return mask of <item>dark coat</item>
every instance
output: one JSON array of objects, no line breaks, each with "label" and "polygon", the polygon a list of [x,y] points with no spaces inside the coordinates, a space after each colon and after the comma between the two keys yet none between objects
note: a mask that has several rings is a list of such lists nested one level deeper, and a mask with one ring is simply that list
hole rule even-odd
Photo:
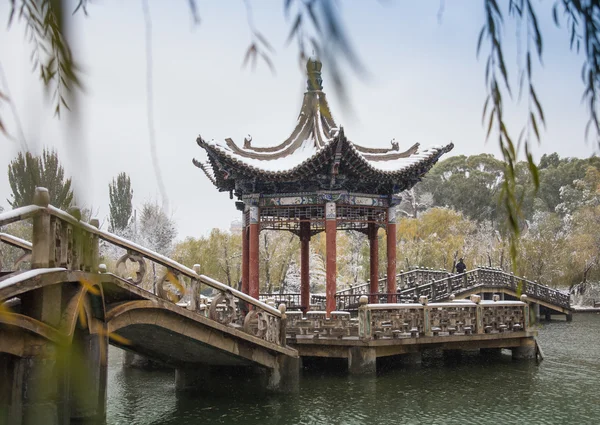
[{"label": "dark coat", "polygon": [[459,261],[456,265],[456,269],[458,274],[464,273],[466,270],[466,266],[463,261]]}]

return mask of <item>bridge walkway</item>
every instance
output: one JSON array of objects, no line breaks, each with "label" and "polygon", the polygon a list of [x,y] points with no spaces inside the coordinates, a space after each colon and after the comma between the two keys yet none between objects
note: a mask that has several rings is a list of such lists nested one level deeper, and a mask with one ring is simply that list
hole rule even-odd
[{"label": "bridge walkway", "polygon": [[[7,417],[21,417],[26,422],[27,415],[44,410],[44,423],[63,423],[69,414],[71,419],[96,417],[105,414],[107,345],[111,344],[174,366],[176,370],[176,385],[180,390],[200,385],[210,386],[210,368],[227,366],[252,368],[258,383],[273,391],[292,392],[298,389],[299,359],[297,351],[287,345],[285,336],[286,318],[285,307],[275,308],[201,274],[198,266],[191,269],[127,240],[99,229],[97,220],[87,223],[81,221],[77,209],[66,213],[47,204],[47,192],[37,189],[36,204],[0,214],[0,227],[13,222],[28,220],[33,222],[33,243],[2,233],[0,241],[24,251],[12,267],[31,263],[31,270],[4,270],[0,275],[0,392],[12,395]],[[48,380],[74,380],[69,363],[75,352],[81,353],[95,395],[85,403],[79,403],[63,384],[53,386],[54,395],[36,393],[40,377],[49,375]],[[100,240],[121,249],[125,252],[117,262],[114,275],[99,263]],[[148,291],[146,271],[153,262],[161,275],[152,291]],[[209,306],[200,298],[200,292],[209,286],[215,295]]]}]

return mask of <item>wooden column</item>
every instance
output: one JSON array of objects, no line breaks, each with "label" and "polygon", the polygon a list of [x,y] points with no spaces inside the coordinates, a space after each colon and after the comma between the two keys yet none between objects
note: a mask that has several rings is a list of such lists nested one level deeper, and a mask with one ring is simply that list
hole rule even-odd
[{"label": "wooden column", "polygon": [[[369,223],[368,233],[370,248],[370,285],[369,294],[376,294],[379,292],[378,277],[378,240],[377,236],[378,230],[378,226],[374,223]],[[370,303],[378,303],[378,297],[374,295],[370,297]]]},{"label": "wooden column", "polygon": [[337,228],[336,213],[336,204],[333,202],[327,202],[325,206],[326,219],[325,223],[326,241],[326,307],[327,317],[329,317],[330,313],[336,309],[336,299],[335,301],[337,272],[336,265],[336,232]]},{"label": "wooden column", "polygon": [[301,255],[300,267],[301,277],[300,297],[301,299],[301,308],[303,312],[307,312],[310,308],[310,282],[309,269],[310,247],[310,222],[301,222],[300,227]]},{"label": "wooden column", "polygon": [[387,294],[393,294],[387,302],[396,302],[396,224],[396,214],[395,207],[389,207],[387,214],[387,287]]},{"label": "wooden column", "polygon": [[248,260],[248,270],[249,268],[248,277],[249,283],[248,294],[257,299],[259,298],[259,235],[260,231],[259,214],[259,206],[249,206],[249,223]]},{"label": "wooden column", "polygon": [[242,257],[241,276],[242,284],[241,291],[246,294],[249,294],[249,231],[248,227],[246,211],[243,211],[242,228]]}]

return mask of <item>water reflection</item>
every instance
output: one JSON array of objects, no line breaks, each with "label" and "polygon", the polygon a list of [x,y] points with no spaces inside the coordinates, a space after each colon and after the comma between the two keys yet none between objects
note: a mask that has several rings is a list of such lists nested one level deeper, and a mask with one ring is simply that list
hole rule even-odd
[{"label": "water reflection", "polygon": [[333,363],[324,374],[308,368],[302,376],[300,394],[289,396],[260,394],[247,388],[221,395],[206,393],[175,394],[173,372],[147,372],[121,369],[117,350],[111,350],[109,377],[108,424],[235,424],[358,424],[371,423],[384,424],[413,423],[474,424],[490,423],[596,423],[600,413],[596,386],[600,380],[600,316],[576,315],[572,323],[552,322],[540,328],[539,340],[547,358],[539,367],[533,362],[512,362],[510,355],[486,357],[468,353],[456,361],[448,361],[439,352],[425,356],[421,366],[384,367],[375,379],[349,376]]}]

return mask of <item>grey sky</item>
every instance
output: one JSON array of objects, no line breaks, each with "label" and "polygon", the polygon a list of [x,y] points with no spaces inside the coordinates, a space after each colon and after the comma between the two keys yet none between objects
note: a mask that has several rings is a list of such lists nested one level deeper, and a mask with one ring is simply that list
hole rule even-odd
[{"label": "grey sky", "polygon": [[[219,193],[190,161],[203,155],[195,140],[199,133],[206,139],[230,137],[240,143],[247,134],[252,134],[254,146],[279,144],[294,128],[306,82],[297,63],[296,45],[283,46],[291,25],[283,18],[283,0],[251,1],[256,25],[276,48],[274,76],[262,62],[254,72],[240,67],[250,39],[243,1],[198,1],[201,24],[194,28],[186,1],[150,1],[153,24],[154,93],[155,124],[159,158],[173,216],[179,227],[179,238],[207,233],[213,227],[226,228],[239,215],[227,193]],[[324,62],[324,87],[335,117],[350,139],[367,146],[388,145],[393,137],[405,148],[418,141],[422,147],[454,141],[454,154],[499,153],[494,141],[486,143],[480,115],[485,97],[484,60],[478,61],[475,54],[477,37],[483,21],[482,3],[469,1],[446,2],[442,18],[438,23],[439,2],[394,1],[342,1],[343,22],[370,74],[368,80],[355,77],[348,68],[350,94],[355,117],[345,113],[334,94]],[[72,32],[77,35],[75,51],[85,71],[86,94],[81,98],[79,127],[66,131],[64,123],[54,119],[29,61],[30,47],[24,40],[22,27],[1,28],[0,57],[30,148],[39,153],[44,145],[57,148],[69,175],[75,175],[83,202],[99,210],[100,221],[107,220],[108,182],[121,171],[131,174],[135,205],[160,198],[149,150],[146,112],[145,49],[141,1],[104,1],[89,5],[90,17],[74,16]],[[535,84],[544,107],[548,124],[541,145],[534,150],[537,158],[543,153],[556,151],[562,156],[588,156],[597,151],[593,143],[583,140],[587,113],[580,101],[583,88],[580,78],[582,58],[569,51],[567,30],[554,28],[549,2],[541,2],[538,7],[544,38],[544,67],[535,66]],[[6,176],[7,165],[20,149],[18,144],[0,135],[0,205],[6,206],[10,190]],[[508,27],[505,35],[510,72],[516,85],[518,65],[515,28]],[[515,136],[526,118],[524,105],[514,105],[507,111]],[[3,107],[1,113],[11,132],[17,134],[10,109]],[[0,22],[7,22],[8,2],[0,4]],[[74,145],[84,154],[72,153]]]}]

